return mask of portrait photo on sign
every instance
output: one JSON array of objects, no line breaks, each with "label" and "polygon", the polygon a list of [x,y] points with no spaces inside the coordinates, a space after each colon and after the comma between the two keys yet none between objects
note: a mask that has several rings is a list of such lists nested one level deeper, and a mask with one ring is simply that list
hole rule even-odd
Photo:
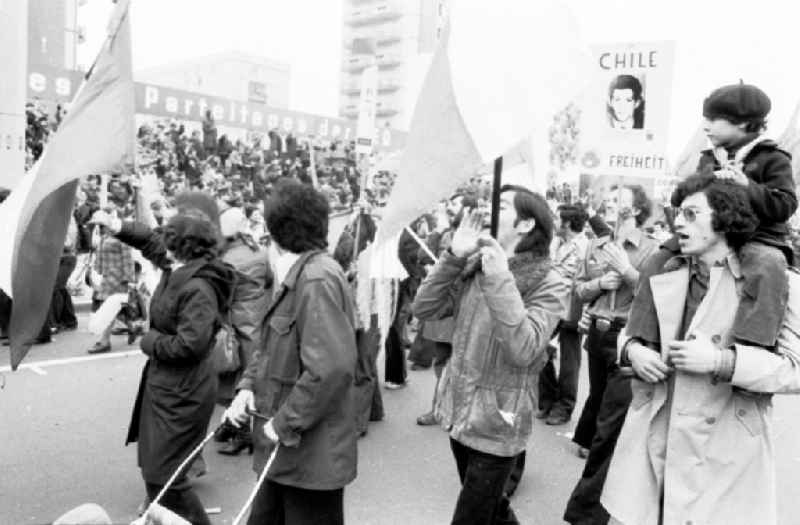
[{"label": "portrait photo on sign", "polygon": [[606,111],[609,125],[612,129],[623,130],[636,130],[644,128],[645,120],[645,75],[620,74],[614,77],[609,84],[606,102]]}]

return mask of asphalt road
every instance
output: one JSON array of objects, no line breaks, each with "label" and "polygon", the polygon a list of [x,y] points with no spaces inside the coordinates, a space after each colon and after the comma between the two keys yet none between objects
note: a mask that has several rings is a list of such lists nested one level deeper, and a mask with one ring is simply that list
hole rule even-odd
[{"label": "asphalt road", "polygon": [[[97,359],[81,360],[94,338],[83,330],[88,320],[84,315],[79,331],[57,335],[54,344],[34,347],[24,363],[38,365],[15,372],[0,371],[0,487],[0,525],[46,524],[80,503],[95,502],[104,507],[115,522],[130,523],[144,495],[134,447],[123,445],[144,357],[121,338],[114,338],[114,352]],[[348,524],[381,525],[406,524],[436,525],[449,523],[458,490],[458,481],[446,434],[436,427],[418,427],[413,420],[428,408],[434,380],[432,371],[410,372],[410,386],[398,391],[383,390],[387,419],[371,425],[368,435],[359,442],[359,476],[345,492],[346,519]],[[567,498],[583,467],[569,439],[573,424],[551,428],[537,422],[528,450],[528,464],[512,506],[523,524],[558,524]],[[212,443],[204,453],[210,472],[194,483],[206,508],[220,507],[221,512],[210,517],[215,524],[230,524],[255,482],[250,456],[227,457],[217,454]],[[793,503],[800,500],[800,401],[792,397],[776,398],[774,416],[777,454],[781,459],[778,470],[779,502],[782,524],[800,524],[800,514]],[[9,363],[7,346],[0,349],[0,367]],[[581,404],[587,387],[584,370],[579,397]]]}]

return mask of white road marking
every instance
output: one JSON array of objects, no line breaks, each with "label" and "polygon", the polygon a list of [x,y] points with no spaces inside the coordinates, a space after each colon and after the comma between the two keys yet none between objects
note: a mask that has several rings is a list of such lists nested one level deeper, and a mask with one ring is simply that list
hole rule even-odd
[{"label": "white road marking", "polygon": [[[130,350],[132,351],[117,352],[60,359],[47,360],[30,363],[21,364],[18,369],[28,369],[40,375],[47,375],[43,368],[53,366],[65,365],[86,362],[115,358],[137,356],[144,355],[140,350]],[[0,367],[0,372],[8,372],[12,369],[9,366]]]}]

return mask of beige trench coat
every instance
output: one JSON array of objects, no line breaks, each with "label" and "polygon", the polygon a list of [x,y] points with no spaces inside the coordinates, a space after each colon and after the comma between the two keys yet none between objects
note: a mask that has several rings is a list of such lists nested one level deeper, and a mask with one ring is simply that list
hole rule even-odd
[{"label": "beige trench coat", "polygon": [[[601,501],[613,518],[626,525],[658,525],[661,491],[664,495],[664,525],[768,525],[776,523],[776,495],[770,393],[800,392],[800,275],[790,270],[789,305],[780,337],[778,354],[758,348],[736,345],[736,365],[732,383],[714,383],[709,375],[674,373],[674,394],[668,399],[668,383],[649,384],[637,379],[632,380],[633,398],[611,462]],[[708,292],[698,309],[687,334],[703,334],[722,347],[731,344],[728,335],[738,304],[737,290],[738,264],[712,268]],[[689,270],[685,267],[650,278],[661,333],[665,343],[677,334],[680,326],[689,280]],[[620,338],[620,349],[626,340],[624,333]]]}]

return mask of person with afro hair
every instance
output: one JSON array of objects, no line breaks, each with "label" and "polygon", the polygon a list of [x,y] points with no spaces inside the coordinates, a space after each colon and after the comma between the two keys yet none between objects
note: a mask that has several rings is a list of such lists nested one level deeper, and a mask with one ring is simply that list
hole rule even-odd
[{"label": "person with afro hair", "polygon": [[274,277],[273,296],[264,320],[262,346],[257,349],[238,386],[239,391],[222,418],[238,426],[248,424],[253,416],[254,470],[260,473],[273,449],[275,455],[265,481],[256,495],[248,523],[344,523],[344,487],[355,479],[357,458],[354,382],[357,359],[355,311],[350,288],[341,267],[327,252],[329,205],[324,196],[312,187],[293,180],[278,182],[265,206],[267,227],[272,238],[268,250]]}]

